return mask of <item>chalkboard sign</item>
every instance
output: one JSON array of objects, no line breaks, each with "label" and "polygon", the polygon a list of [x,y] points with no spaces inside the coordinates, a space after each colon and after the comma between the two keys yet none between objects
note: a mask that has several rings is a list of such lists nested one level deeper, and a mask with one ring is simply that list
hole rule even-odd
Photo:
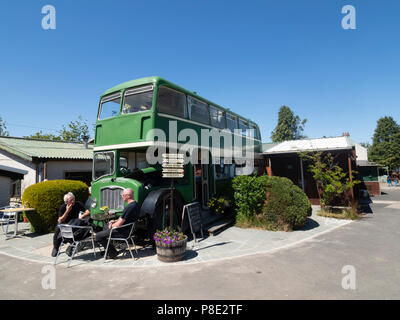
[{"label": "chalkboard sign", "polygon": [[201,215],[201,206],[199,202],[195,202],[184,206],[183,208],[182,217],[182,224],[183,224],[185,216],[185,212],[187,212],[187,215],[191,231],[193,235],[193,237],[196,243],[196,232],[201,231],[202,238],[204,238],[203,231],[203,225]]}]

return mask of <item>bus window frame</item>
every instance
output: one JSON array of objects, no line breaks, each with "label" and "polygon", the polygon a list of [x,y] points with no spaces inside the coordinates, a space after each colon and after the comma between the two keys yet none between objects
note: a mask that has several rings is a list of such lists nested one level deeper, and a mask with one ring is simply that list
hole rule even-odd
[{"label": "bus window frame", "polygon": [[[112,176],[115,174],[116,170],[116,151],[114,150],[104,150],[106,151],[102,151],[94,152],[93,157],[93,163],[92,167],[93,169],[93,173],[92,178],[93,176],[93,181],[97,181],[102,178],[106,176]],[[100,154],[102,153],[113,153],[114,158],[113,165],[113,169],[112,173],[103,175],[95,179],[94,174],[95,176],[95,167],[94,169],[95,162],[95,158],[96,154]]]},{"label": "bus window frame", "polygon": [[[177,117],[183,119],[189,119],[188,111],[188,107],[187,96],[185,93],[170,87],[166,85],[163,84],[157,87],[157,94],[154,95],[155,99],[155,106],[154,108],[157,113],[171,115],[169,116]],[[161,88],[167,88],[167,89],[178,93],[184,96],[184,117],[183,117],[180,115],[178,115],[163,111],[160,111],[158,108],[158,95]]]},{"label": "bus window frame", "polygon": [[[238,122],[239,128],[241,131],[241,135],[245,137],[250,137],[250,133],[249,128],[250,130],[249,123],[250,125],[249,121],[246,120],[242,118],[238,118]],[[241,122],[245,125],[246,125],[246,129],[244,132],[243,129],[240,125],[240,121]]]},{"label": "bus window frame", "polygon": [[[155,97],[154,90],[154,85],[152,84],[145,84],[147,85],[142,85],[134,87],[127,88],[123,91],[121,95],[120,114],[121,116],[136,114],[146,112],[151,112],[153,109]],[[144,93],[151,91],[153,92],[152,97],[152,105],[150,109],[135,112],[123,113],[123,106],[125,101],[126,95],[126,94],[129,90],[133,90],[134,89],[138,89],[141,91],[135,93],[131,93],[127,95],[129,96]],[[150,87],[149,88],[148,90],[144,90],[146,87]],[[142,87],[144,89],[140,90]]]},{"label": "bus window frame", "polygon": [[[115,100],[110,98],[115,95],[115,96],[119,95],[120,102],[119,105],[119,111],[117,115],[121,114],[121,107],[122,99],[123,95],[121,91],[117,92],[115,92],[107,95],[100,98],[99,107],[98,111],[97,120],[101,121],[107,119],[114,118],[115,116],[106,117],[101,119],[100,120],[100,116],[103,105],[104,102],[108,102],[113,100]],[[107,99],[109,96],[109,99],[105,101],[103,101],[103,99]]]},{"label": "bus window frame", "polygon": [[[210,107],[208,103],[192,96],[188,94],[186,98],[187,102],[186,106],[187,104],[188,115],[188,119],[200,125],[206,125],[211,126],[210,113]],[[189,99],[191,99],[199,101],[201,103],[206,105],[208,117],[208,121],[209,122],[205,123],[201,121],[192,119],[191,114],[191,108],[189,108]]]},{"label": "bus window frame", "polygon": [[[208,109],[209,111],[210,125],[218,129],[222,130],[227,128],[226,113],[223,109],[217,107],[211,104],[209,104],[209,108]],[[212,124],[212,120],[211,109],[213,109],[217,111],[218,112],[222,112],[223,116],[223,123],[222,127],[216,126]]]}]

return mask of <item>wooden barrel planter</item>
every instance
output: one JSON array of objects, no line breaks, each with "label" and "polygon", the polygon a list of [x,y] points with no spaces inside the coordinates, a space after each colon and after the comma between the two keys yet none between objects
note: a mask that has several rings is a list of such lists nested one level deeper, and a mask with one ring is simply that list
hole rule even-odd
[{"label": "wooden barrel planter", "polygon": [[186,252],[187,238],[187,236],[185,239],[174,242],[176,243],[169,244],[161,243],[157,241],[156,242],[156,249],[157,255],[159,260],[165,262],[176,262],[182,260],[184,257]]}]

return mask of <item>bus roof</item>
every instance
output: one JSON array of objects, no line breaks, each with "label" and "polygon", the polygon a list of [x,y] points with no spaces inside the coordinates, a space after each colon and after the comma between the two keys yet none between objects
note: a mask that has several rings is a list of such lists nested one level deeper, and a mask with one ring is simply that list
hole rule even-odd
[{"label": "bus roof", "polygon": [[227,112],[251,123],[259,127],[255,122],[236,113],[227,108],[225,108],[211,101],[200,96],[195,93],[162,78],[157,76],[153,76],[149,77],[146,77],[133,80],[122,83],[109,89],[103,93],[101,97],[113,93],[129,88],[142,85],[151,83],[158,84],[164,84],[170,87],[180,91],[186,94],[188,94],[205,102],[212,105],[222,109]]}]

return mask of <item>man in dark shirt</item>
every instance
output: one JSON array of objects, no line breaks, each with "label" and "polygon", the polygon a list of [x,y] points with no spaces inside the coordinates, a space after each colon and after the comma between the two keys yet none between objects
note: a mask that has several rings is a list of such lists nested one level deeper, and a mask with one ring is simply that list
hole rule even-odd
[{"label": "man in dark shirt", "polygon": [[[123,200],[129,204],[125,207],[121,216],[118,220],[111,220],[108,225],[108,229],[101,231],[96,234],[96,241],[100,243],[104,248],[106,248],[108,240],[110,233],[113,228],[120,227],[136,221],[139,219],[140,214],[138,205],[134,199],[133,190],[130,188],[123,190],[122,196]],[[125,238],[128,236],[131,229],[131,225],[125,228],[123,227],[113,231],[112,236],[119,238]],[[118,252],[110,242],[106,259],[107,258],[116,259]]]},{"label": "man in dark shirt", "polygon": [[[90,210],[86,210],[82,203],[78,201],[75,201],[75,196],[70,192],[64,195],[64,203],[60,206],[58,214],[58,225],[56,226],[53,238],[53,246],[52,255],[54,258],[57,254],[60,244],[61,246],[62,239],[60,231],[59,224],[82,225],[87,225],[87,222],[78,218],[81,211],[86,213]],[[86,237],[88,232],[87,230],[78,230],[76,235],[74,231],[74,236],[78,238],[82,239]]]}]

